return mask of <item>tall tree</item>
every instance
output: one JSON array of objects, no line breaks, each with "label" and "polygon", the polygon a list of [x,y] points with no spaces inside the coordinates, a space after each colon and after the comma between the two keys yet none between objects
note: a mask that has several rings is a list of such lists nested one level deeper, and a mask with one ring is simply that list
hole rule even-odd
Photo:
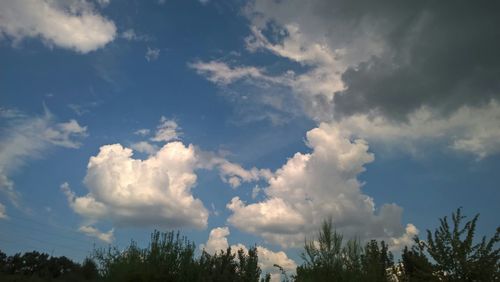
[{"label": "tall tree", "polygon": [[498,245],[500,241],[500,227],[497,227],[495,234],[488,240],[485,235],[478,243],[474,241],[476,226],[479,214],[476,215],[462,226],[462,222],[467,217],[462,215],[461,208],[458,208],[456,212],[452,213],[452,224],[451,228],[447,217],[440,219],[440,226],[433,232],[427,229],[427,242],[423,243],[416,235],[415,240],[418,246],[422,246],[435,262],[435,274],[441,281],[498,281],[500,278],[500,249]]}]

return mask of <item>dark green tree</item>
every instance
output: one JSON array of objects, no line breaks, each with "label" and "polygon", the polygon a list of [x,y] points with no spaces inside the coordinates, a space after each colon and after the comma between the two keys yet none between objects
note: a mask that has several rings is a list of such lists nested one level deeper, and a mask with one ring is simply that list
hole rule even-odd
[{"label": "dark green tree", "polygon": [[438,281],[437,277],[433,275],[434,271],[434,267],[429,261],[427,257],[424,253],[424,248],[423,244],[418,244],[411,248],[405,247],[402,254],[402,263],[403,267],[402,271],[401,280],[407,282],[417,282],[434,281]]},{"label": "dark green tree", "polygon": [[363,273],[363,277],[365,281],[371,281],[376,282],[383,281],[387,281],[387,270],[393,266],[393,257],[392,253],[388,251],[388,247],[383,240],[380,244],[380,248],[377,240],[372,240],[365,245],[364,252],[361,256],[362,265]]},{"label": "dark green tree", "polygon": [[500,239],[500,227],[497,227],[495,234],[488,240],[485,235],[480,242],[475,242],[474,237],[479,214],[476,215],[462,226],[462,222],[467,217],[462,215],[460,207],[456,212],[452,213],[452,225],[451,227],[447,217],[440,219],[440,226],[433,232],[427,229],[427,242],[423,244],[417,236],[415,238],[417,245],[422,246],[431,258],[435,261],[434,274],[442,281],[498,281],[500,278],[500,250],[498,246]]}]

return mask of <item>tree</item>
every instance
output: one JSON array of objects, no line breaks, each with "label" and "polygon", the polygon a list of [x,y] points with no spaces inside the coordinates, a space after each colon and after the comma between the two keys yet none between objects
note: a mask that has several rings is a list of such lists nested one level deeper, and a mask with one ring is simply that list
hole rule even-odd
[{"label": "tree", "polygon": [[361,257],[363,272],[364,280],[376,282],[377,281],[387,281],[387,270],[393,266],[393,256],[388,250],[387,244],[383,240],[380,244],[380,248],[377,240],[372,240],[366,244],[364,249],[364,253]]},{"label": "tree", "polygon": [[[500,250],[497,245],[500,240],[500,227],[497,227],[496,232],[492,238],[488,239],[484,236],[480,242],[475,244],[474,239],[476,224],[480,214],[475,215],[473,219],[468,221],[462,226],[462,221],[467,217],[462,215],[460,207],[456,212],[452,214],[452,226],[451,228],[447,217],[440,219],[440,226],[433,232],[427,229],[427,242],[422,242],[416,235],[415,238],[416,245],[413,249],[415,253],[418,252],[418,248],[422,248],[417,257],[423,255],[424,249],[435,262],[433,274],[442,281],[497,281],[500,277]],[[414,253],[410,253],[411,257]]]},{"label": "tree", "polygon": [[429,261],[423,250],[423,244],[419,244],[411,248],[405,247],[402,254],[402,264],[403,266],[402,281],[412,282],[438,281],[434,274],[434,267]]}]

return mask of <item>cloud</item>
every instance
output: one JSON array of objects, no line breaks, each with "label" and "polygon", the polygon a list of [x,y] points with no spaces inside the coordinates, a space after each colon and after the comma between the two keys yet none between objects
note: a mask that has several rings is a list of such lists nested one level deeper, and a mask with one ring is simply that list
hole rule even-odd
[{"label": "cloud", "polygon": [[207,244],[202,244],[200,245],[200,249],[204,250],[208,253],[210,254],[214,254],[221,251],[225,251],[229,246],[228,239],[227,241],[227,236],[230,235],[229,228],[227,227],[219,227],[212,229],[209,234],[209,237],[206,243]]},{"label": "cloud", "polygon": [[193,197],[191,190],[196,183],[197,177],[194,171],[197,159],[193,145],[185,146],[179,142],[170,142],[165,145],[157,152],[144,160],[134,159],[132,150],[119,144],[107,145],[101,147],[98,154],[90,158],[84,182],[89,191],[87,195],[78,198],[68,187],[61,187],[67,198],[72,209],[86,219],[93,220],[107,219],[120,226],[139,226],[186,227],[203,228],[207,226],[208,212],[201,201]]},{"label": "cloud", "polygon": [[407,224],[406,229],[405,227],[405,232],[401,237],[397,238],[393,238],[390,243],[390,250],[392,251],[396,250],[397,251],[401,250],[406,246],[411,246],[415,243],[414,242],[413,238],[417,235],[419,234],[419,230],[412,224]]},{"label": "cloud", "polygon": [[[391,119],[400,119],[422,106],[431,106],[440,111],[445,112],[464,106],[489,101],[500,94],[500,84],[496,78],[500,73],[500,62],[495,52],[500,46],[497,34],[489,27],[497,26],[500,22],[494,11],[499,8],[498,3],[487,5],[472,5],[462,1],[450,12],[447,4],[420,2],[406,5],[390,0],[360,5],[347,1],[315,0],[306,2],[295,0],[285,2],[257,0],[247,5],[246,12],[251,24],[251,34],[247,39],[247,48],[251,51],[265,50],[308,67],[302,74],[306,87],[293,87],[307,96],[322,96],[331,107],[323,109],[331,111],[334,106],[336,114],[350,114],[376,110]],[[310,87],[316,73],[323,73],[329,69],[331,74],[323,83],[316,83],[321,88]]]},{"label": "cloud", "polygon": [[157,60],[159,58],[160,54],[160,49],[156,48],[153,48],[147,47],[147,51],[146,52],[145,57],[148,62]]},{"label": "cloud", "polygon": [[0,203],[0,219],[8,219],[8,217],[6,213],[6,209],[5,205],[4,205]]},{"label": "cloud", "polygon": [[188,64],[189,67],[194,69],[197,73],[206,77],[210,81],[219,85],[227,85],[241,79],[249,77],[250,78],[261,78],[265,79],[268,77],[263,74],[261,70],[255,67],[231,67],[223,62],[217,61],[213,61],[205,62],[199,61],[192,63]]},{"label": "cloud", "polygon": [[116,32],[115,24],[98,13],[93,7],[91,3],[84,1],[74,1],[21,0],[17,1],[0,1],[0,34],[12,39],[15,45],[26,38],[39,38],[48,46],[55,46],[66,49],[70,49],[80,53],[87,53],[103,47],[108,43],[114,40]]},{"label": "cloud", "polygon": [[368,150],[367,143],[360,139],[352,140],[335,126],[324,123],[307,133],[307,144],[311,149],[312,153],[297,153],[291,158],[268,179],[268,186],[263,189],[265,200],[247,204],[237,197],[233,198],[226,206],[233,214],[227,219],[230,224],[243,231],[261,236],[269,242],[279,244],[284,247],[297,247],[301,245],[305,237],[310,236],[317,231],[323,220],[332,218],[335,228],[348,237],[388,239],[401,236],[404,230],[401,224],[402,208],[394,204],[385,204],[377,208],[372,198],[362,193],[362,185],[356,177],[365,170],[364,165],[373,161],[374,157]]},{"label": "cloud", "polygon": [[260,169],[253,167],[248,170],[244,168],[240,165],[229,161],[226,159],[211,152],[206,152],[198,149],[197,153],[199,157],[198,167],[205,169],[218,169],[221,180],[225,183],[228,183],[231,187],[235,188],[240,186],[244,182],[255,182],[264,179],[268,179],[272,174],[269,169]]},{"label": "cloud", "polygon": [[442,116],[434,108],[422,107],[408,115],[408,121],[395,121],[377,114],[356,114],[342,119],[334,124],[343,130],[357,137],[369,140],[373,143],[390,145],[391,150],[397,148],[412,152],[416,150],[421,151],[420,146],[431,142],[440,141],[453,150],[474,155],[478,160],[500,152],[500,105],[493,99],[489,104],[482,106],[463,106],[447,116]]},{"label": "cloud", "polygon": [[[295,262],[286,255],[284,251],[275,252],[266,248],[261,246],[257,246],[257,250],[259,261],[259,266],[261,269],[263,274],[270,273],[272,277],[271,281],[280,281],[280,271],[273,265],[277,264],[284,268],[283,269],[289,273],[295,272],[297,266]],[[208,254],[213,254],[221,251],[225,251],[229,246],[227,236],[229,236],[230,232],[228,227],[218,227],[211,230],[206,244],[201,244],[200,248],[205,250]],[[245,253],[248,253],[248,248],[242,244],[237,244],[235,245],[231,245],[231,250],[236,254],[238,250],[243,249]]]},{"label": "cloud", "polygon": [[[305,2],[300,0],[282,1],[255,0],[249,3],[243,11],[249,20],[249,36],[245,39],[248,52],[264,52],[273,54],[277,57],[267,68],[276,70],[275,64],[280,64],[282,71],[267,72],[265,65],[257,67],[241,64],[234,58],[229,63],[221,61],[197,62],[189,66],[221,88],[240,110],[246,111],[253,121],[268,119],[286,120],[301,114],[318,122],[339,122],[367,116],[378,121],[376,129],[410,127],[416,115],[426,111],[431,115],[426,123],[439,126],[442,132],[452,133],[448,139],[434,136],[439,134],[420,127],[417,131],[426,131],[422,137],[411,141],[414,150],[422,140],[445,144],[457,151],[469,152],[481,158],[499,152],[500,145],[495,141],[500,133],[492,104],[496,105],[500,96],[500,60],[496,53],[500,46],[499,36],[489,27],[500,25],[500,19],[494,15],[500,4],[474,5],[462,1],[451,11],[446,3],[417,2],[407,6],[392,0],[360,5],[347,1],[314,0]],[[462,127],[455,122],[466,111],[488,112],[487,118],[473,118],[474,122],[466,122]],[[397,141],[383,137],[383,132],[373,132],[376,141]],[[401,134],[401,143],[408,143],[407,138]],[[373,142],[369,136],[366,141]]]},{"label": "cloud", "polygon": [[150,139],[151,141],[160,142],[168,142],[172,140],[178,140],[179,138],[180,133],[177,131],[180,129],[176,122],[173,120],[166,119],[163,115],[160,120],[160,124],[157,127],[155,134],[155,136]]},{"label": "cloud", "polygon": [[94,237],[104,242],[108,243],[112,243],[114,240],[114,229],[109,230],[111,231],[105,232],[106,233],[100,231],[94,227],[90,226],[82,226],[77,230],[79,231],[90,237]]},{"label": "cloud", "polygon": [[55,121],[55,118],[47,109],[44,115],[39,117],[28,117],[26,116],[16,117],[7,121],[7,125],[2,131],[0,142],[0,191],[5,192],[16,205],[20,195],[14,188],[14,182],[8,177],[26,164],[29,160],[43,157],[47,151],[56,146],[68,148],[78,148],[82,145],[78,141],[79,139],[87,136],[87,128],[81,125],[75,120],[59,123]]},{"label": "cloud", "polygon": [[131,144],[131,148],[136,151],[138,152],[145,153],[151,155],[156,153],[159,149],[159,147],[153,144],[151,144],[145,141],[141,141],[136,143]]}]

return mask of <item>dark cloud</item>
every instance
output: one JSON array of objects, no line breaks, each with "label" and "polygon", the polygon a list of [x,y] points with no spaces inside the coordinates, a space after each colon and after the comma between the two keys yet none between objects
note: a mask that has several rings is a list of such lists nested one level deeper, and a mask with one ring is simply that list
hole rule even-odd
[{"label": "dark cloud", "polygon": [[349,68],[342,76],[347,89],[336,94],[334,101],[336,114],[342,116],[374,110],[390,118],[403,119],[407,114],[423,105],[427,105],[445,114],[450,112],[463,105],[476,105],[487,102],[500,96],[500,1],[415,1],[411,2],[387,1],[383,4],[376,0],[369,9],[363,5],[332,3],[335,8],[335,14],[343,15],[347,27],[352,26],[354,30],[360,30],[355,27],[361,23],[372,22],[378,35],[384,40],[385,49],[380,55],[372,56],[369,60]]}]

